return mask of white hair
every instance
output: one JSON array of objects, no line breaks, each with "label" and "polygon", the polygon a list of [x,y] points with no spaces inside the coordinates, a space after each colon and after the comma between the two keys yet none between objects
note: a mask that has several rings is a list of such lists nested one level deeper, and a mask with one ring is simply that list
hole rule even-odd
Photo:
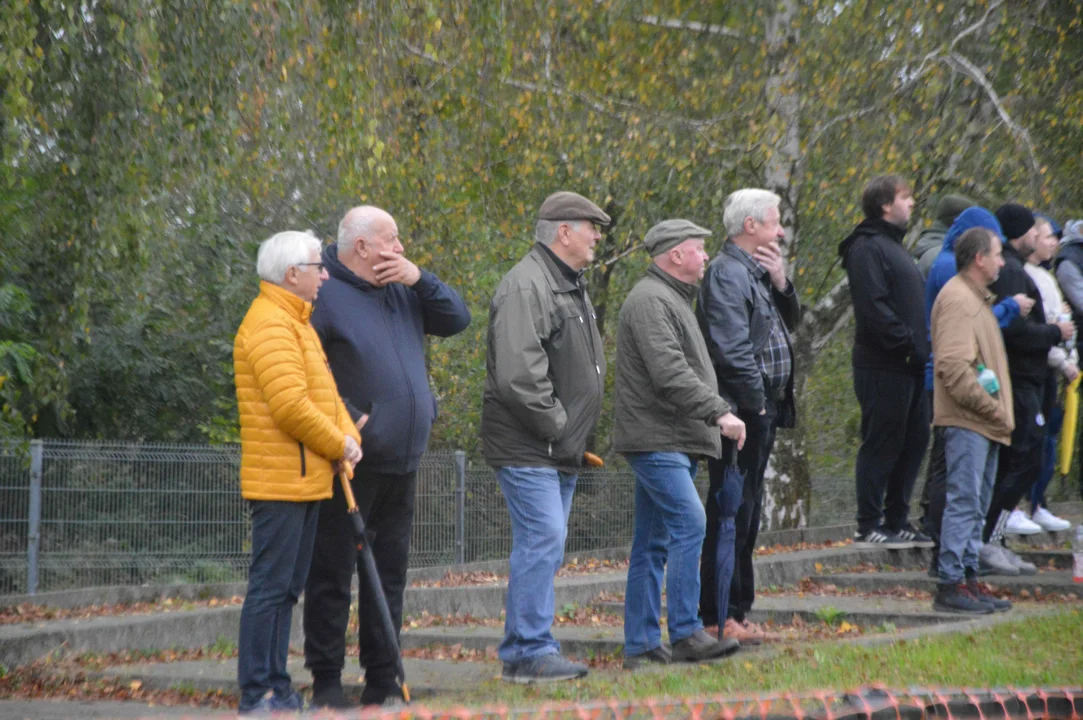
[{"label": "white hair", "polygon": [[744,221],[750,217],[757,222],[765,222],[768,210],[774,207],[778,207],[781,201],[780,196],[768,190],[753,188],[747,188],[738,190],[730,194],[724,202],[723,224],[728,239],[744,234]]},{"label": "white hair", "polygon": [[340,222],[337,235],[337,246],[340,259],[347,252],[351,250],[355,241],[359,237],[370,238],[373,232],[374,226],[380,219],[391,216],[385,211],[374,206],[359,206],[348,211]]},{"label": "white hair", "polygon": [[538,220],[535,229],[535,241],[549,247],[556,239],[559,226],[563,224],[567,224],[574,229],[579,229],[582,221],[577,220],[573,221],[557,220]]},{"label": "white hair", "polygon": [[310,231],[285,231],[276,234],[265,240],[260,245],[257,258],[257,273],[262,280],[277,285],[282,285],[288,268],[310,262],[312,252],[320,253],[321,247],[320,240]]}]

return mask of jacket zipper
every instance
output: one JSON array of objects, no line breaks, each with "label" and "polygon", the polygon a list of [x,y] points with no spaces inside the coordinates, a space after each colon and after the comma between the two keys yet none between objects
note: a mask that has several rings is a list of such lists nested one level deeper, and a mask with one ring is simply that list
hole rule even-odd
[{"label": "jacket zipper", "polygon": [[306,462],[305,449],[303,444],[300,440],[298,443],[300,456],[301,468],[301,476],[305,478],[306,472]]}]

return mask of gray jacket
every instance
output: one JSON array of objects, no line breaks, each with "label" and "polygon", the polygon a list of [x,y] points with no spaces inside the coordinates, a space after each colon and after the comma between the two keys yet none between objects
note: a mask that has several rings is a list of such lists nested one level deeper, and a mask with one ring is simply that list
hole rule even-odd
[{"label": "gray jacket", "polygon": [[487,463],[492,466],[547,467],[573,471],[581,467],[588,436],[592,433],[600,414],[606,369],[602,341],[596,325],[594,309],[585,290],[568,278],[545,247],[536,245],[502,280],[491,300],[481,427],[482,450]]},{"label": "gray jacket", "polygon": [[927,279],[932,266],[941,250],[948,228],[938,220],[933,222],[931,226],[923,230],[911,251],[916,260],[923,277]]},{"label": "gray jacket", "polygon": [[1083,221],[1076,220],[1066,224],[1063,237],[1054,263],[1055,275],[1061,290],[1072,309],[1073,319],[1078,325],[1083,319]]},{"label": "gray jacket", "polygon": [[[766,383],[757,361],[769,341],[773,320],[772,303],[778,310],[788,335],[799,322],[801,310],[799,300],[791,282],[784,293],[777,291],[766,278],[766,270],[749,258],[731,242],[727,241],[722,250],[708,266],[699,294],[696,315],[710,353],[719,382],[720,393],[731,406],[746,414],[756,414],[766,406]],[[782,398],[778,398],[779,410],[777,425],[789,429],[796,423],[793,381],[796,371],[795,367]]]},{"label": "gray jacket", "polygon": [[652,264],[644,278],[633,287],[619,313],[616,356],[614,445],[617,452],[682,452],[691,456],[721,457],[721,433],[714,421],[731,410],[718,393],[717,382],[708,351],[692,308],[698,286],[683,283]]}]

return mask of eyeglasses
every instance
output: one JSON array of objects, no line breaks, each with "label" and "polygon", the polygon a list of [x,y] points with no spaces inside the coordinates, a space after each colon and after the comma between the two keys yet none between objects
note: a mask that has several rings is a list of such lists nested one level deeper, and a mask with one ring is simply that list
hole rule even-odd
[{"label": "eyeglasses", "polygon": [[313,266],[317,268],[318,272],[322,272],[324,269],[324,265],[322,262],[318,262],[314,263],[311,262],[307,263],[299,263],[295,266],[300,267],[308,267]]}]

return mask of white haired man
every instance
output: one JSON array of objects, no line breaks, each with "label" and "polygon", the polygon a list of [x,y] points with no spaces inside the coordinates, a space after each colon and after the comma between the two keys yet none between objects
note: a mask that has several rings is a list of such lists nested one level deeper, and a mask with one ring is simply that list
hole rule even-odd
[{"label": "white haired man", "polygon": [[[708,459],[710,486],[707,504],[707,530],[702,553],[700,613],[705,626],[718,626],[718,636],[736,639],[743,645],[763,643],[767,633],[747,618],[755,598],[753,555],[761,517],[765,472],[778,427],[793,428],[796,420],[794,396],[794,357],[789,333],[800,319],[800,301],[786,274],[779,244],[786,234],[780,222],[779,196],[763,189],[741,189],[726,199],[723,221],[728,239],[718,256],[709,265],[699,291],[697,318],[710,352],[721,395],[745,424],[747,437],[743,447],[723,436],[721,459]],[[715,499],[723,488],[726,470],[734,454],[745,477],[741,502],[736,515],[731,579],[727,588],[724,576],[729,567],[726,550],[717,548],[723,516]]]},{"label": "white haired man", "polygon": [[238,679],[242,695],[239,708],[241,714],[300,710],[304,703],[292,687],[287,665],[292,612],[305,585],[313,549],[320,500],[330,497],[335,473],[343,463],[355,464],[361,460],[360,435],[340,398],[318,338],[309,322],[313,301],[327,275],[320,260],[320,243],[314,236],[298,232],[282,232],[261,243],[257,263],[261,289],[240,326],[234,342],[234,365],[241,433],[241,492],[250,505],[252,522],[252,550],[249,583],[240,621]]},{"label": "white haired man", "polygon": [[[436,400],[430,388],[425,360],[426,336],[449,337],[464,330],[472,318],[461,296],[431,273],[420,269],[406,257],[395,219],[384,210],[367,205],[350,209],[340,222],[337,245],[326,248],[322,259],[330,275],[311,318],[351,417],[365,433],[365,455],[354,475],[353,488],[358,506],[374,536],[371,547],[395,628],[400,629],[420,458],[425,451],[437,412]],[[353,547],[341,488],[336,485],[334,497],[321,505],[314,558],[304,595],[305,663],[313,675],[313,705],[345,709],[355,704],[346,698],[341,685],[353,574],[366,572]],[[395,679],[395,662],[376,627],[371,599],[364,593],[358,599],[360,661],[366,680],[361,702],[376,706],[401,695]]]}]

